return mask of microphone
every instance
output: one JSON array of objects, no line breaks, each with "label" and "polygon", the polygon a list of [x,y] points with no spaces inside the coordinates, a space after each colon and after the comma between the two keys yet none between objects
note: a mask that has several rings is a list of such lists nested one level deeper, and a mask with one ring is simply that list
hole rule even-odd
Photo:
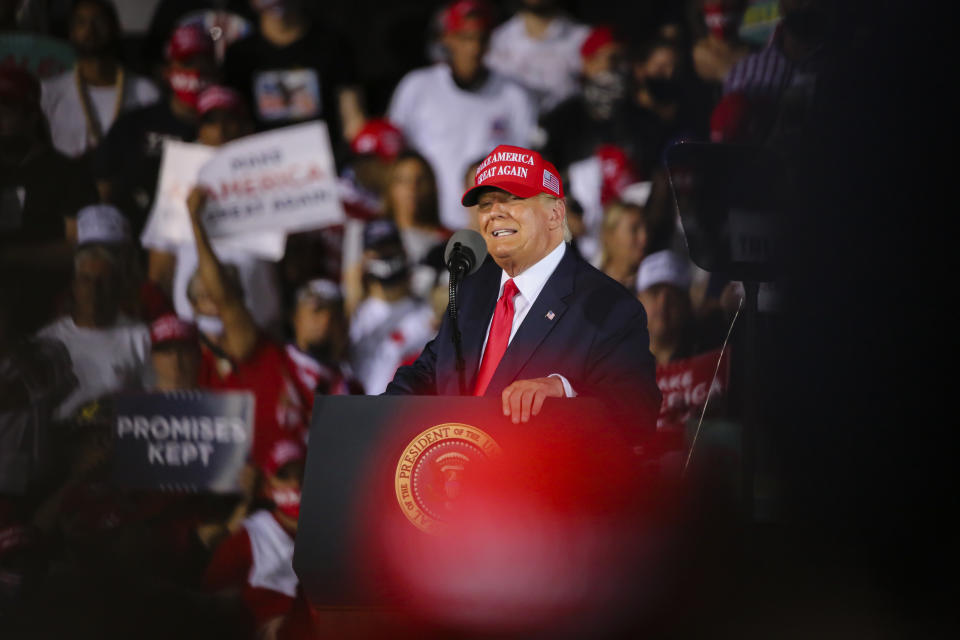
[{"label": "microphone", "polygon": [[444,261],[451,273],[459,273],[462,278],[473,273],[479,268],[486,256],[487,252],[485,240],[478,232],[467,229],[462,229],[455,232],[447,242],[444,254]]}]

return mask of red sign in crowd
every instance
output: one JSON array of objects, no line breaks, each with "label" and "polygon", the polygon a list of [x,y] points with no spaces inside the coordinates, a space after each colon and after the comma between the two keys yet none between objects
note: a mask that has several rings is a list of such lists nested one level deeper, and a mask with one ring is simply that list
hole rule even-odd
[{"label": "red sign in crowd", "polygon": [[657,366],[657,383],[662,395],[662,402],[657,425],[658,432],[676,435],[676,439],[671,438],[671,442],[676,442],[677,446],[682,446],[685,425],[692,418],[697,420],[709,396],[711,403],[715,403],[725,397],[729,386],[729,352],[723,353],[721,362],[721,350],[717,349],[689,358]]}]

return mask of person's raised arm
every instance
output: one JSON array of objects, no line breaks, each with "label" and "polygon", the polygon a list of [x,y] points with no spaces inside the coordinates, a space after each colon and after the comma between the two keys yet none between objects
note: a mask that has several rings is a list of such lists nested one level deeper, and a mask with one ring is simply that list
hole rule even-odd
[{"label": "person's raised arm", "polygon": [[238,362],[247,359],[253,352],[256,346],[259,332],[252,316],[244,304],[243,295],[237,283],[228,278],[224,269],[214,252],[208,236],[201,222],[201,215],[207,200],[207,191],[199,186],[192,189],[186,201],[197,246],[199,276],[211,299],[216,306],[223,325],[223,339],[220,346],[230,358]]}]

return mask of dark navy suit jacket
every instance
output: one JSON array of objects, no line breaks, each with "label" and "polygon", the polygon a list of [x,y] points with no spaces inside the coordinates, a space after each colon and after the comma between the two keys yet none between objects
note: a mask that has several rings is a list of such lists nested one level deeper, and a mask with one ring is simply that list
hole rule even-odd
[{"label": "dark navy suit jacket", "polygon": [[[539,378],[556,373],[566,377],[578,396],[604,398],[617,414],[651,431],[655,428],[661,397],[655,380],[655,361],[650,352],[645,312],[639,301],[621,285],[586,262],[568,247],[562,259],[527,314],[508,347],[486,391],[485,396],[499,397],[504,388],[516,380]],[[486,334],[498,297],[502,270],[489,256],[479,270],[464,280],[459,291],[459,318],[466,369],[466,389],[469,394],[474,387]],[[385,394],[460,395],[452,336],[453,326],[446,315],[439,332],[412,365],[399,368]]]}]

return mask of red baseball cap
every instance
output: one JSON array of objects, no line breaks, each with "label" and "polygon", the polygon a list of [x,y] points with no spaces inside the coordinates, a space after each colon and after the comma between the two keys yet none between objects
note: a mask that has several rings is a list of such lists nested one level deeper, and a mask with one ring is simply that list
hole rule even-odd
[{"label": "red baseball cap", "polygon": [[175,342],[196,342],[198,336],[196,326],[172,313],[168,313],[161,316],[151,323],[150,328],[151,345],[155,347]]},{"label": "red baseball cap", "polygon": [[351,142],[351,150],[358,155],[375,154],[384,161],[389,162],[393,161],[404,147],[402,132],[385,119],[377,118],[368,121],[357,134]]},{"label": "red baseball cap", "polygon": [[558,172],[553,164],[543,159],[541,155],[535,151],[515,146],[499,145],[478,166],[475,178],[475,186],[465,192],[462,198],[462,204],[467,207],[475,205],[481,189],[491,187],[501,189],[521,198],[529,198],[542,193],[563,198],[563,187]]},{"label": "red baseball cap", "polygon": [[0,65],[0,98],[17,104],[39,105],[41,90],[40,84],[36,77],[28,71],[20,67],[9,64]]},{"label": "red baseball cap", "polygon": [[213,85],[205,89],[199,94],[197,102],[197,110],[198,116],[202,116],[214,110],[223,110],[235,113],[242,114],[246,112],[246,107],[242,96],[236,91],[227,87],[219,85]]},{"label": "red baseball cap", "polygon": [[166,58],[170,60],[183,61],[198,55],[214,57],[214,42],[207,29],[198,24],[185,24],[177,27],[173,32],[167,44],[165,52]]},{"label": "red baseball cap", "polygon": [[606,45],[617,42],[611,27],[607,26],[597,26],[592,29],[581,46],[580,53],[582,58],[585,59],[592,57],[601,48]]},{"label": "red baseball cap", "polygon": [[473,28],[486,32],[491,29],[493,21],[491,6],[482,0],[458,0],[447,7],[443,15],[443,33],[451,33]]},{"label": "red baseball cap", "polygon": [[267,474],[274,475],[285,465],[292,462],[305,460],[307,451],[306,447],[302,441],[290,438],[283,438],[274,442],[266,459],[263,465],[263,471]]}]

